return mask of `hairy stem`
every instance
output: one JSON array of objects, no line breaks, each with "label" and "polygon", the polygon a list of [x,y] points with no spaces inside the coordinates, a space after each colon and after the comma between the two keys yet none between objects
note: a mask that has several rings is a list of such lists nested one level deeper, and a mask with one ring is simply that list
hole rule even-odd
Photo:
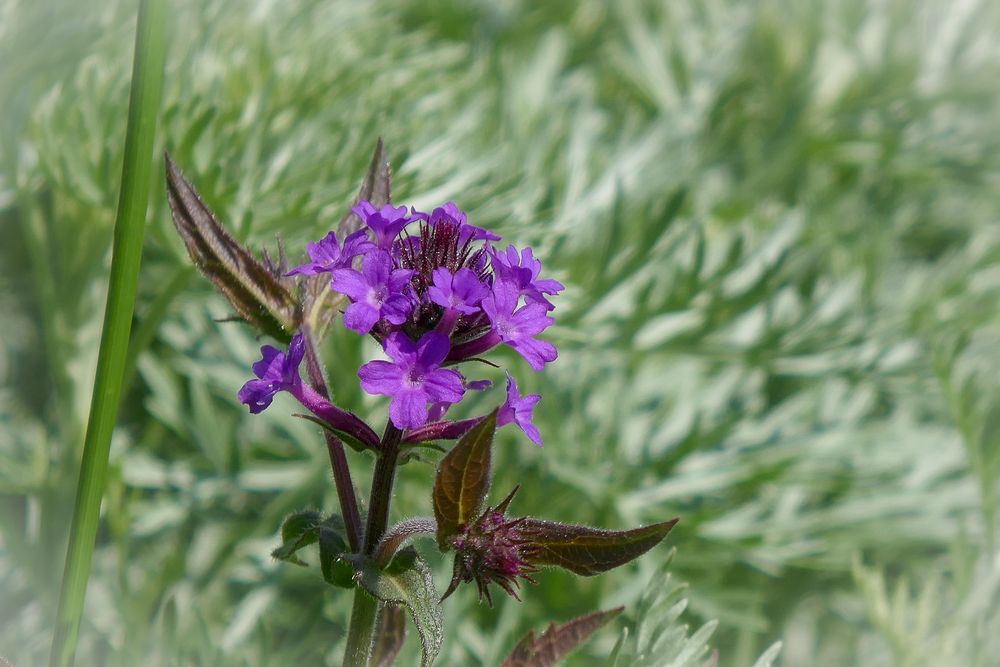
[{"label": "hairy stem", "polygon": [[365,537],[365,554],[372,554],[386,530],[400,448],[402,431],[396,428],[390,420],[387,424],[382,438],[381,449],[374,470],[370,495],[368,519]]},{"label": "hairy stem", "polygon": [[[386,531],[402,435],[402,431],[396,428],[390,420],[386,425],[373,474],[364,544],[364,554],[372,555]],[[348,633],[348,639],[344,662],[345,667],[365,667],[374,637],[379,603],[359,586],[355,591],[354,605]]]},{"label": "hairy stem", "polygon": [[344,667],[366,667],[373,643],[379,604],[377,600],[360,587],[356,587],[354,595],[354,599],[344,659]]},{"label": "hairy stem", "polygon": [[[342,442],[334,434],[324,430],[330,462],[349,544],[351,550],[356,552],[362,547],[361,520],[349,467]],[[308,324],[304,323],[300,330],[306,344],[306,364],[311,383],[316,391],[325,398],[330,399],[327,386],[315,346],[315,340]]]}]

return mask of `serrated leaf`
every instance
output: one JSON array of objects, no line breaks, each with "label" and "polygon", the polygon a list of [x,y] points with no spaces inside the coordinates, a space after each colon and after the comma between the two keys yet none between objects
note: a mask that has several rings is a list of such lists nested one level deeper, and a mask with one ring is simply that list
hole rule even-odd
[{"label": "serrated leaf", "polygon": [[491,479],[491,452],[496,426],[497,409],[469,431],[440,462],[436,476],[433,491],[433,505],[438,527],[437,538],[439,546],[443,549],[447,548],[448,538],[459,533],[466,524],[477,517],[488,494]]},{"label": "serrated leaf", "polygon": [[369,667],[391,667],[402,647],[406,637],[406,628],[404,610],[400,605],[386,604],[381,607],[377,623],[376,637],[369,660]]},{"label": "serrated leaf", "polygon": [[585,526],[558,523],[528,517],[520,526],[522,538],[530,542],[533,550],[532,561],[538,564],[558,566],[583,576],[592,576],[622,565],[638,557],[660,542],[677,522],[678,518],[627,531],[606,530]]},{"label": "serrated leaf", "polygon": [[258,330],[287,344],[298,325],[298,302],[281,282],[278,270],[273,266],[260,261],[246,248],[234,239],[204,203],[195,189],[185,178],[170,156],[165,155],[168,198],[175,226],[196,266],[225,296],[241,318]]},{"label": "serrated leaf", "polygon": [[535,631],[529,631],[517,644],[509,657],[504,662],[502,667],[551,667],[590,637],[592,633],[618,615],[623,611],[623,606],[609,611],[601,611],[577,618],[559,626],[552,622],[542,635],[536,638]]},{"label": "serrated leaf", "polygon": [[281,528],[282,540],[282,545],[272,552],[272,557],[299,565],[306,566],[304,562],[295,555],[297,551],[316,542],[319,536],[318,528],[322,522],[321,515],[315,511],[301,511],[288,516],[283,523]]},{"label": "serrated leaf", "polygon": [[384,603],[402,605],[408,610],[419,634],[422,646],[421,667],[429,667],[437,657],[443,640],[443,620],[430,569],[414,548],[410,547],[400,551],[384,570],[380,570],[372,558],[358,554],[350,554],[343,557],[354,566],[356,581],[374,597]]},{"label": "serrated leaf", "polygon": [[[340,308],[347,303],[347,297],[329,288],[329,274],[322,273],[307,277],[304,281],[306,297],[304,309],[317,342],[321,342],[325,337]],[[367,199],[376,209],[391,202],[391,171],[384,149],[383,140],[379,138],[366,175],[354,203]],[[337,231],[338,237],[342,240],[348,235],[360,229],[363,223],[359,216],[349,211],[340,222]]]}]

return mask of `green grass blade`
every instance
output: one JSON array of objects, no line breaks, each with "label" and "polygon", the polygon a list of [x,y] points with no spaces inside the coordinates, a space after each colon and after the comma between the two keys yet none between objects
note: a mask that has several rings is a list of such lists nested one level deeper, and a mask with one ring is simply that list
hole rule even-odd
[{"label": "green grass blade", "polygon": [[141,257],[152,164],[152,150],[161,93],[166,43],[166,0],[143,0],[139,9],[121,187],[114,234],[112,263],[104,323],[73,518],[50,665],[64,667],[73,663],[88,577],[94,548],[107,469],[110,444],[122,388]]}]

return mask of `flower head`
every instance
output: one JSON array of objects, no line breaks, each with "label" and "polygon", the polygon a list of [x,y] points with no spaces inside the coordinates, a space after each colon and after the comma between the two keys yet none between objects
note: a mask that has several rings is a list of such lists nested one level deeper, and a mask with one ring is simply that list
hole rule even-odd
[{"label": "flower head", "polygon": [[428,402],[456,403],[461,400],[465,390],[462,377],[457,371],[439,368],[448,353],[450,345],[447,336],[433,331],[426,333],[416,344],[403,332],[393,332],[385,339],[385,351],[393,361],[374,360],[362,366],[358,373],[362,388],[368,393],[392,396],[388,414],[395,427],[402,429],[419,427],[426,423],[428,416]]},{"label": "flower head", "polygon": [[520,528],[525,519],[509,519],[504,515],[516,491],[516,487],[496,508],[488,508],[478,519],[466,526],[463,532],[451,539],[451,545],[456,551],[452,580],[442,599],[448,597],[460,583],[475,581],[480,597],[492,605],[489,584],[496,583],[508,594],[519,600],[517,589],[520,583],[517,578],[533,583],[537,583],[531,575],[539,570],[533,563],[537,550],[522,534]]},{"label": "flower head", "polygon": [[281,390],[290,391],[295,390],[302,384],[298,372],[298,367],[303,358],[305,349],[303,338],[300,334],[293,337],[286,354],[269,345],[261,346],[262,359],[252,365],[252,369],[257,378],[246,382],[238,394],[239,400],[249,407],[251,413],[260,413],[270,405],[275,395]]},{"label": "flower head", "polygon": [[515,379],[507,373],[507,397],[505,402],[500,408],[497,415],[497,425],[501,426],[512,423],[516,424],[534,443],[541,447],[543,443],[539,429],[532,423],[532,414],[535,406],[541,399],[541,394],[530,394],[521,398]]},{"label": "flower head", "polygon": [[412,308],[412,301],[408,295],[412,271],[405,269],[394,269],[391,256],[386,251],[376,250],[366,254],[363,259],[361,272],[351,268],[335,269],[332,273],[331,287],[351,298],[353,302],[347,309],[344,316],[345,326],[361,334],[368,333],[381,318],[391,324],[399,325],[406,321]]},{"label": "flower head", "polygon": [[331,231],[320,242],[307,244],[307,253],[312,261],[294,268],[284,275],[290,276],[295,275],[313,275],[323,272],[329,272],[335,269],[350,267],[354,258],[375,248],[374,244],[370,241],[365,230],[359,230],[345,238],[342,247],[337,238],[335,232]]}]

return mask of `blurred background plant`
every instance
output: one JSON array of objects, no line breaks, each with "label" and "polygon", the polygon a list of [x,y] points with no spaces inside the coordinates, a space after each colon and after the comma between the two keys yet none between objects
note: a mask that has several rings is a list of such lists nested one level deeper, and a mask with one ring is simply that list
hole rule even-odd
[{"label": "blurred background plant", "polygon": [[[668,580],[664,548],[621,570],[588,581],[546,572],[541,585],[490,610],[461,590],[446,608],[448,635],[440,665],[496,665],[525,631],[624,603],[629,611],[572,656],[567,664],[606,665],[618,638],[618,665],[700,664],[714,646],[720,666],[767,664],[781,639],[781,665],[1000,665],[1000,561],[997,541],[1000,465],[1000,113],[1000,5],[988,1],[616,2],[257,2],[173,1],[160,139],[235,235],[262,248],[280,234],[295,259],[344,215],[380,134],[393,158],[395,200],[425,208],[453,198],[477,221],[538,250],[549,272],[568,286],[553,333],[562,359],[523,388],[546,396],[536,412],[546,449],[501,434],[496,489],[522,484],[516,508],[611,527],[681,516]],[[336,501],[317,427],[275,409],[249,420],[235,398],[260,345],[193,269],[172,228],[158,169],[140,286],[134,346],[77,664],[334,664],[340,657],[349,597],[321,585],[317,572],[271,561],[282,517],[307,505],[332,511]],[[0,6],[0,495],[0,652],[19,666],[46,661],[96,355],[121,161],[135,6],[122,1],[6,0]],[[428,467],[416,462],[402,468],[398,511],[426,515]],[[337,336],[328,357],[350,377],[374,349],[355,336]],[[351,382],[333,386],[339,402],[370,417],[379,407]],[[411,636],[399,664],[411,664],[416,642]]]}]

